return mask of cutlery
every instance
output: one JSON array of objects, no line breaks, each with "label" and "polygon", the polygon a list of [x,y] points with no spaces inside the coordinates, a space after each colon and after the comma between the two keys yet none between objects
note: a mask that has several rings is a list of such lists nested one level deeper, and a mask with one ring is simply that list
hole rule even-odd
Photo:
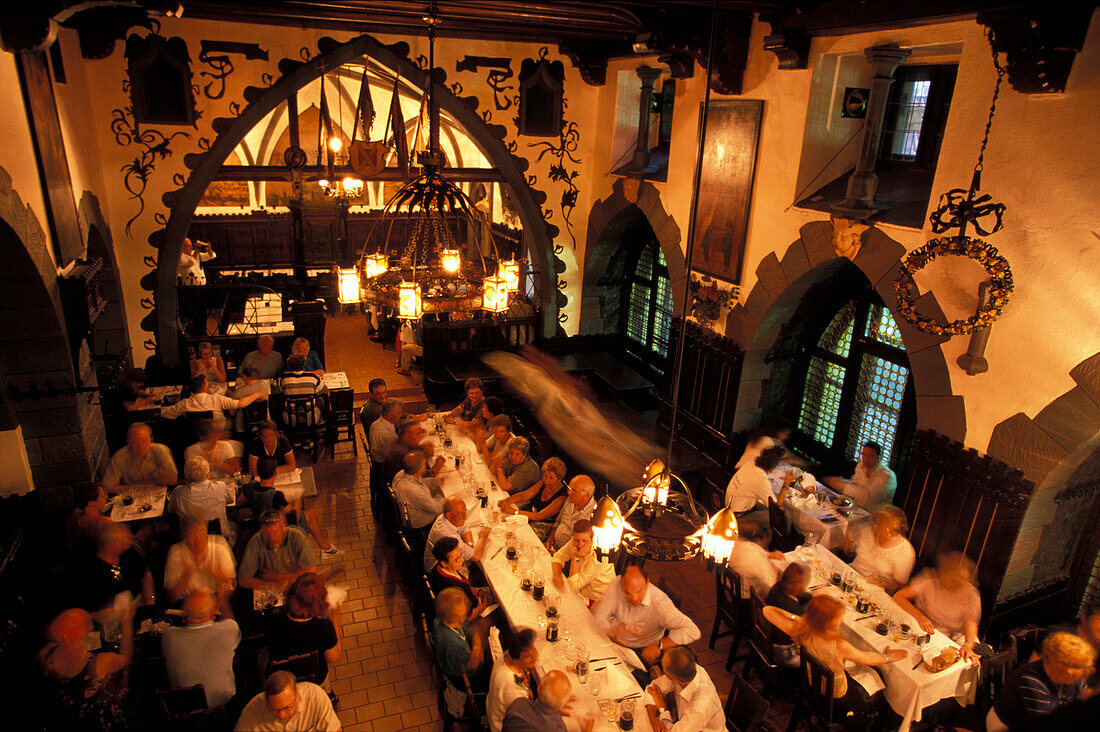
[{"label": "cutlery", "polygon": [[591,659],[591,662],[612,661],[618,660],[617,659],[617,657],[607,657],[603,658]]},{"label": "cutlery", "polygon": [[923,662],[923,658],[922,657],[918,659],[917,664],[913,666],[912,670],[916,670],[921,666]]},{"label": "cutlery", "polygon": [[854,621],[852,622],[857,622],[875,617],[875,613],[871,613],[873,614],[866,615],[862,617],[858,618]]},{"label": "cutlery", "polygon": [[829,586],[829,583],[822,583],[817,585],[809,587],[807,590],[811,592],[817,590],[822,589]]},{"label": "cutlery", "polygon": [[491,556],[490,561],[496,558],[496,556],[504,549],[504,545],[498,548],[498,550]]},{"label": "cutlery", "polygon": [[624,696],[614,700],[616,703],[620,703],[626,699],[633,698],[637,698],[641,697],[641,693],[636,693]]}]

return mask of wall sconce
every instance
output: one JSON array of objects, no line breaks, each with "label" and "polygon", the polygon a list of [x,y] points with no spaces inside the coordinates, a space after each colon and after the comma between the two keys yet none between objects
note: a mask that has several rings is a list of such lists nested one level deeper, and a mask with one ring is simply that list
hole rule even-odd
[{"label": "wall sconce", "polygon": [[[957,358],[957,365],[971,376],[987,372],[989,368],[988,361],[984,358],[984,353],[989,337],[991,325],[987,325],[976,329],[972,332],[968,346],[967,352]],[[978,293],[978,309],[979,313],[986,305],[992,284],[987,280],[980,283]]]}]

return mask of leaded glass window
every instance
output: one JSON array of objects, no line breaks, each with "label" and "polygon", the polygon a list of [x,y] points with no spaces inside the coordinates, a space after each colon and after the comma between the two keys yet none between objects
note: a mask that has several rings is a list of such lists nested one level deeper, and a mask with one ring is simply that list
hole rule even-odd
[{"label": "leaded glass window", "polygon": [[625,330],[628,338],[663,359],[667,354],[669,342],[673,307],[671,290],[664,256],[656,240],[652,240],[645,248],[640,256],[631,280]]},{"label": "leaded glass window", "polygon": [[902,420],[909,375],[909,368],[901,332],[887,307],[862,299],[854,299],[845,304],[828,323],[810,354],[798,418],[799,431],[826,452],[839,459],[858,460],[861,447],[866,441],[875,441],[883,446],[883,461],[888,463],[895,451],[899,424]]}]

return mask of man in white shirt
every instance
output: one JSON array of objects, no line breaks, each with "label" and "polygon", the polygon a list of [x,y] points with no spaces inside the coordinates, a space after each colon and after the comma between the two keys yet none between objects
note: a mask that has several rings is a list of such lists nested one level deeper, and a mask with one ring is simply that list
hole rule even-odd
[{"label": "man in white shirt", "polygon": [[278,671],[271,674],[264,683],[263,691],[257,695],[245,706],[235,728],[236,732],[282,732],[292,730],[314,730],[320,732],[340,732],[341,724],[328,696],[320,686],[309,682],[298,682],[292,673],[285,671]]},{"label": "man in white shirt", "polygon": [[214,422],[224,422],[224,411],[234,412],[238,409],[247,406],[263,396],[257,393],[238,399],[234,399],[218,394],[211,394],[205,376],[200,375],[193,378],[190,383],[192,395],[170,406],[161,408],[161,417],[165,419],[174,419],[187,413],[212,411]]},{"label": "man in white shirt", "polygon": [[[567,580],[570,586],[590,603],[597,602],[601,599],[608,585],[615,576],[614,568],[610,563],[600,560],[593,550],[593,525],[586,519],[581,519],[576,522],[570,543],[555,553],[552,559],[552,581],[561,590]],[[568,564],[568,569],[563,575],[563,570]]]},{"label": "man in white shirt", "polygon": [[432,552],[435,545],[442,537],[450,536],[457,539],[468,568],[470,563],[480,561],[484,553],[485,543],[490,531],[488,526],[481,527],[475,539],[472,531],[465,528],[467,509],[461,498],[452,497],[445,500],[443,512],[433,523],[427,537],[424,556],[424,564],[425,572],[430,572],[437,562]]},{"label": "man in white shirt", "polygon": [[[265,400],[270,393],[271,385],[269,380],[260,378],[255,366],[242,366],[238,371],[238,377],[232,396],[238,400],[251,394],[258,393],[262,395],[258,400]],[[246,430],[245,417],[243,410],[237,414],[236,427],[238,432],[243,434]]]},{"label": "man in white shirt", "polygon": [[393,398],[386,398],[383,404],[381,416],[372,423],[369,428],[368,440],[370,447],[370,457],[373,463],[380,465],[385,458],[387,452],[397,439],[396,424],[403,416],[403,406],[399,399]]},{"label": "man in white shirt", "polygon": [[202,286],[208,283],[201,263],[213,260],[217,255],[208,243],[200,241],[195,245],[189,238],[185,238],[178,265],[178,275],[183,285],[194,286]]},{"label": "man in white shirt", "polygon": [[196,428],[201,441],[187,447],[184,453],[184,463],[195,457],[203,457],[210,465],[210,477],[217,479],[228,478],[240,471],[240,455],[244,453],[241,443],[227,439],[227,431],[213,420],[199,420]]},{"label": "man in white shirt", "polygon": [[445,498],[437,480],[426,477],[427,469],[427,461],[424,452],[419,449],[413,449],[405,457],[405,469],[397,473],[393,480],[393,491],[400,505],[404,510],[410,527],[418,529],[430,525],[443,510]]},{"label": "man in white shirt", "polygon": [[783,504],[790,481],[794,479],[793,473],[788,472],[788,477],[784,477],[784,484],[777,497],[773,492],[767,474],[775,468],[785,453],[785,448],[775,446],[764,450],[752,465],[747,465],[741,468],[732,476],[725,493],[725,506],[739,516],[758,508],[767,508],[769,500],[774,497],[779,505]]},{"label": "man in white shirt", "polygon": [[771,561],[772,557],[782,559],[782,554],[778,552],[768,552],[767,548],[770,538],[770,527],[754,521],[741,521],[739,528],[739,537],[732,548],[727,564],[730,570],[741,576],[741,599],[749,599],[749,587],[754,588],[761,599],[765,598],[779,578],[779,571]]},{"label": "man in white shirt", "polygon": [[[489,684],[486,706],[491,732],[500,732],[504,715],[512,701],[521,698],[532,699],[534,686],[531,674],[539,659],[539,654],[534,642],[537,633],[529,628],[521,628],[514,630],[505,630],[496,642],[497,628],[490,631],[490,646],[494,652],[494,662]],[[498,656],[496,646],[500,646],[501,652]]]},{"label": "man in white shirt", "polygon": [[750,431],[747,445],[734,469],[739,469],[745,466],[754,464],[756,459],[765,449],[776,446],[783,447],[785,442],[791,437],[792,425],[788,419],[778,416],[767,418],[759,429]]},{"label": "man in white shirt", "polygon": [[595,487],[594,481],[588,475],[577,475],[569,482],[567,492],[567,500],[563,505],[550,531],[546,544],[548,551],[553,552],[567,545],[572,538],[574,526],[579,519],[590,519],[594,511],[595,505],[594,495]]},{"label": "man in white shirt", "polygon": [[831,478],[827,481],[830,486],[850,497],[857,504],[869,509],[879,505],[891,503],[897,484],[896,474],[881,462],[882,446],[875,442],[869,441],[862,446],[860,460],[856,465],[852,478],[848,480],[841,478]]},{"label": "man in white shirt", "polygon": [[233,663],[235,651],[241,639],[240,629],[233,619],[216,620],[217,603],[212,592],[204,587],[193,591],[182,604],[187,624],[183,627],[171,627],[164,632],[161,642],[171,688],[181,689],[202,683],[208,708],[222,705],[234,696],[236,690]]},{"label": "man in white shirt", "polygon": [[696,663],[694,655],[688,648],[677,646],[666,650],[661,661],[663,674],[647,688],[646,709],[649,715],[652,729],[656,731],[675,732],[726,732],[726,722],[721,700],[705,669]]},{"label": "man in white shirt", "polygon": [[874,584],[880,585],[891,593],[908,583],[915,561],[915,550],[905,535],[908,529],[907,518],[900,508],[890,505],[882,505],[873,513],[870,526],[858,526],[851,530],[856,557],[851,566]]},{"label": "man in white shirt", "polygon": [[604,595],[592,611],[598,627],[617,643],[635,650],[648,666],[656,664],[663,648],[690,644],[701,636],[700,630],[692,620],[678,609],[664,592],[652,585],[642,568],[632,565],[619,577],[610,582]]}]

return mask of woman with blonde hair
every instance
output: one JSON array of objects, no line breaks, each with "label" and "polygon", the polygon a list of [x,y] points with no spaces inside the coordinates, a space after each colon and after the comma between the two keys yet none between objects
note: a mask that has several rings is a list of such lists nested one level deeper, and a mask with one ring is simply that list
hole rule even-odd
[{"label": "woman with blonde hair", "polygon": [[310,342],[305,337],[298,337],[292,343],[290,355],[300,355],[305,361],[304,371],[311,372],[321,378],[325,373],[323,364],[317,352],[311,348]]},{"label": "woman with blonde hair", "polygon": [[224,386],[227,380],[225,364],[221,357],[214,355],[212,342],[201,342],[196,349],[196,357],[190,361],[191,377],[194,378],[200,375],[204,376],[212,391],[216,391],[217,384],[223,387],[220,393],[224,393]]},{"label": "woman with blonde hair", "polygon": [[960,653],[965,659],[977,661],[978,657],[973,650],[978,641],[978,625],[981,614],[981,602],[978,590],[974,583],[975,564],[960,552],[947,552],[939,555],[936,570],[925,570],[895,594],[894,599],[901,608],[913,616],[924,631],[930,633],[934,630],[938,630],[962,645]]},{"label": "woman with blonde hair", "polygon": [[[845,670],[846,662],[867,666],[877,666],[908,658],[906,650],[886,648],[885,654],[861,651],[840,636],[839,631],[846,605],[829,596],[820,594],[813,597],[807,605],[803,615],[799,616],[774,606],[765,606],[763,610],[765,618],[818,661],[834,674],[834,697],[841,708],[842,724],[851,729],[867,729],[876,713],[876,707],[866,689]],[[868,670],[853,669],[862,677]]]},{"label": "woman with blonde hair", "polygon": [[[542,541],[546,540],[555,518],[567,499],[565,483],[566,467],[563,461],[552,456],[541,465],[542,478],[529,488],[514,494],[501,502],[500,508],[503,513],[527,516],[532,528]],[[521,510],[517,507],[526,505],[526,510]]]}]

